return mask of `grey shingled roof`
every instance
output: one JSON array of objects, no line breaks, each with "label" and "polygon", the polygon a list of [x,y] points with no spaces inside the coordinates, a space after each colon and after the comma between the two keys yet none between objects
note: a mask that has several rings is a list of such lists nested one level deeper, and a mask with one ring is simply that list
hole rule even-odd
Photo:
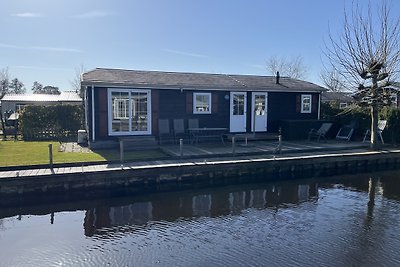
[{"label": "grey shingled roof", "polygon": [[211,90],[262,91],[270,91],[317,92],[326,91],[326,89],[313,83],[286,77],[280,77],[280,83],[276,84],[276,76],[270,76],[242,75],[220,74],[198,73],[172,72],[152,71],[131,70],[96,68],[96,69],[82,74],[82,86],[86,86],[123,87],[149,88],[166,89],[180,89]]}]

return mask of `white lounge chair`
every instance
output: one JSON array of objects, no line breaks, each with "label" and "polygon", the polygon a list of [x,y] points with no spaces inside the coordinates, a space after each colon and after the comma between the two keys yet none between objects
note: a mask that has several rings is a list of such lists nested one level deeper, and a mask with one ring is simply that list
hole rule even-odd
[{"label": "white lounge chair", "polygon": [[[378,134],[381,140],[382,144],[384,144],[384,139],[383,141],[382,133],[386,126],[387,122],[386,120],[379,120],[378,123]],[[368,130],[366,130],[363,141],[364,143],[370,135],[371,133],[369,128]]]},{"label": "white lounge chair", "polygon": [[321,138],[321,137],[326,140],[326,135],[328,131],[329,131],[333,124],[334,123],[322,123],[321,127],[317,130],[313,129],[312,128],[308,134],[308,140],[312,140],[310,139],[315,138],[319,141]]}]

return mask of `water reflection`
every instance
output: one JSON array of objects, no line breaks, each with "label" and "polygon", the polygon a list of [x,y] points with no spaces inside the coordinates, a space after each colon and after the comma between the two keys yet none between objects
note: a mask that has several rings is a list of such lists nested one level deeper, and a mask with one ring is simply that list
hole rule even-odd
[{"label": "water reflection", "polygon": [[295,204],[312,199],[317,199],[318,195],[318,189],[317,185],[314,181],[313,183],[301,184],[288,183],[279,185],[270,185],[260,188],[241,190],[236,191],[235,188],[220,188],[212,190],[208,192],[176,192],[155,196],[153,200],[132,203],[120,206],[109,206],[97,207],[86,211],[84,222],[84,230],[86,236],[92,236],[98,234],[104,235],[107,231],[103,231],[116,226],[135,225],[144,225],[151,221],[167,221],[172,222],[181,219],[197,217],[215,217],[227,215],[236,215],[249,208],[254,208],[258,209],[271,208],[276,210],[283,206],[291,204]]},{"label": "water reflection", "polygon": [[105,266],[225,266],[229,263],[240,266],[400,266],[400,255],[396,252],[400,245],[399,227],[400,191],[399,173],[394,172],[363,175],[356,175],[275,183],[244,185],[123,197],[25,207],[17,209],[0,209],[0,228],[1,266]]}]

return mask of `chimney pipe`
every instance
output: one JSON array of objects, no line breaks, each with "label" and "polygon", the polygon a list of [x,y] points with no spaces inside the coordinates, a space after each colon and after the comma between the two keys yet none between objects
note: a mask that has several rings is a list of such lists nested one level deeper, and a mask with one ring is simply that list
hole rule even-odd
[{"label": "chimney pipe", "polygon": [[280,76],[279,71],[277,71],[276,74],[276,84],[279,84],[280,80],[279,82]]}]

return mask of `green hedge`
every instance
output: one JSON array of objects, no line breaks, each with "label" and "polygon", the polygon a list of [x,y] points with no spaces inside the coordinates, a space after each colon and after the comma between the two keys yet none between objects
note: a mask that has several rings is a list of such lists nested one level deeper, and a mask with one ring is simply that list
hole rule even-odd
[{"label": "green hedge", "polygon": [[84,111],[82,106],[70,105],[56,105],[52,106],[26,106],[19,118],[19,126],[24,140],[45,140],[43,139],[59,140],[77,135],[77,131],[83,127]]},{"label": "green hedge", "polygon": [[399,144],[400,142],[400,109],[396,108],[385,108],[381,111],[380,118],[383,119],[387,120],[387,124],[386,128],[383,133],[383,136],[385,140],[385,142],[389,142],[395,144]]}]

